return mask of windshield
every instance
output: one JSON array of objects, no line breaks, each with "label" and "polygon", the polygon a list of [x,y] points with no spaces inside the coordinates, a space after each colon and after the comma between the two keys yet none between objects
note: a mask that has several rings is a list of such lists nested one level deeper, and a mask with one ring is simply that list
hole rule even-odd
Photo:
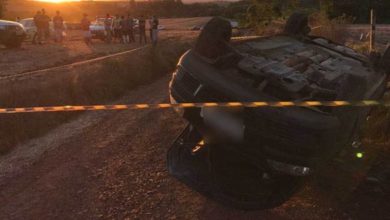
[{"label": "windshield", "polygon": [[[106,18],[97,18],[95,22],[92,23],[94,24],[97,25],[95,24],[100,25],[104,25]],[[110,18],[109,20],[111,21],[113,19]]]}]

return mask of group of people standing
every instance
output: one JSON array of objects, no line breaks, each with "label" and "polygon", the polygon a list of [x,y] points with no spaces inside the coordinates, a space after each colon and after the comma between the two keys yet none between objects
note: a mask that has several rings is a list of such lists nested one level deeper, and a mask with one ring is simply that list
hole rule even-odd
[{"label": "group of people standing", "polygon": [[[136,19],[129,15],[125,16],[121,16],[117,15],[113,17],[108,13],[104,19],[104,30],[105,40],[107,43],[111,43],[117,41],[124,44],[128,44],[136,42],[135,33],[137,29],[139,36],[139,41],[142,45],[147,43],[146,30],[146,20],[143,15]],[[150,36],[153,46],[157,45],[158,37],[158,31],[159,21],[156,16],[152,16],[149,22],[150,26]],[[91,41],[91,36],[92,38],[90,27],[91,22],[88,19],[88,15],[84,14],[81,24],[84,34],[85,42],[90,45]]]},{"label": "group of people standing", "polygon": [[64,24],[64,20],[61,15],[59,10],[56,12],[56,16],[51,19],[46,13],[45,9],[41,9],[43,10],[37,11],[37,12],[33,19],[34,22],[37,30],[33,37],[33,41],[32,39],[33,44],[37,44],[35,43],[42,44],[42,43],[45,39],[46,42],[49,38],[51,33],[50,32],[50,23],[52,20],[55,34],[55,41],[60,42],[64,41],[63,40],[64,32],[65,28]]},{"label": "group of people standing", "polygon": [[[129,15],[125,16],[121,16],[117,15],[113,17],[107,14],[104,20],[104,37],[106,42],[109,43],[117,41],[124,44],[128,44],[136,42],[135,33],[137,29],[139,36],[139,43],[143,44],[147,44],[146,23],[147,22],[144,16],[140,16],[137,20]],[[56,43],[57,42],[62,42],[65,34],[65,29],[64,20],[61,15],[60,11],[56,11],[55,17],[51,18],[47,15],[45,9],[36,12],[36,14],[33,19],[37,30],[33,38],[33,44],[37,43],[41,44],[45,41],[47,41],[50,36],[50,23],[52,20]],[[83,17],[81,21],[81,27],[86,44],[91,44],[92,36],[91,29],[90,31],[91,23],[87,14],[83,14]],[[150,31],[150,39],[154,47],[158,41],[159,21],[156,16],[153,16],[149,21]]]}]

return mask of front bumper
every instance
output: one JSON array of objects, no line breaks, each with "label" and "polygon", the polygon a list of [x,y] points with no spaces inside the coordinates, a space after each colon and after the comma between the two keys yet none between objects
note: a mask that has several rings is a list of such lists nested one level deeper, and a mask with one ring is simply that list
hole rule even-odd
[{"label": "front bumper", "polygon": [[174,142],[168,152],[167,157],[168,169],[170,174],[185,184],[208,197],[217,201],[225,205],[240,209],[249,210],[267,209],[278,206],[287,200],[299,187],[302,178],[286,175],[273,173],[265,166],[254,166],[241,157],[237,157],[235,151],[220,150],[224,148],[230,149],[228,145],[221,146],[204,143],[201,135],[193,126],[188,126]]},{"label": "front bumper", "polygon": [[105,31],[93,31],[92,29],[91,33],[93,38],[104,38],[106,36]]}]

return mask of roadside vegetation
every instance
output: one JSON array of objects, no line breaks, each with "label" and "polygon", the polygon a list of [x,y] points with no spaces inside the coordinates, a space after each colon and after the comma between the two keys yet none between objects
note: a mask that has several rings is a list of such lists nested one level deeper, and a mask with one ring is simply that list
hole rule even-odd
[{"label": "roadside vegetation", "polygon": [[[56,72],[56,78],[51,73],[38,77],[34,77],[10,83],[1,82],[0,100],[2,105],[11,107],[30,106],[71,105],[90,105],[102,103],[111,103],[131,90],[140,85],[146,84],[160,77],[165,76],[172,72],[180,55],[191,46],[188,41],[178,42],[170,40],[163,40],[157,48],[153,49],[151,48],[121,57],[108,60],[102,63],[96,63],[71,70],[67,70]],[[82,113],[68,112],[61,113],[37,113],[31,114],[5,115],[0,115],[0,137],[4,137],[0,140],[0,154],[4,154],[8,152],[17,145],[22,143],[29,139],[43,135],[52,129],[68,121],[73,119]]]},{"label": "roadside vegetation", "polygon": [[144,16],[147,17],[154,15],[160,18],[178,18],[183,17],[187,18],[191,17],[218,16],[222,16],[230,18],[238,18],[245,14],[247,7],[251,4],[251,0],[245,0],[237,2],[215,2],[193,3],[188,3],[184,4],[181,0],[167,0],[145,1],[119,1],[115,2],[103,1],[78,1],[61,3],[61,5],[44,2],[23,0],[13,0],[9,2],[6,13],[3,15],[7,19],[12,20],[18,17],[24,18],[33,17],[38,10],[45,8],[48,13],[49,11],[49,16],[54,16],[54,12],[57,10],[61,10],[62,15],[66,21],[71,23],[80,21],[83,13],[88,13],[90,18],[99,17],[103,17],[108,13],[111,15],[120,15],[129,14],[134,17]]}]

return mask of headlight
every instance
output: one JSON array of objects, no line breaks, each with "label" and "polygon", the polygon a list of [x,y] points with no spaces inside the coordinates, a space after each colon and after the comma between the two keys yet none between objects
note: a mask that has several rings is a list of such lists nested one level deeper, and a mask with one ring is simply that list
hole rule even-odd
[{"label": "headlight", "polygon": [[[182,108],[175,107],[174,109],[182,118],[184,114],[184,109]],[[176,104],[178,103],[172,96],[171,94],[170,96],[170,100],[171,104]]]},{"label": "headlight", "polygon": [[23,27],[17,26],[16,27],[16,34],[21,35],[25,34],[25,31]]},{"label": "headlight", "polygon": [[22,26],[14,25],[7,25],[9,26],[5,26],[5,29],[10,32],[14,32],[17,35],[21,35],[25,34],[25,31],[23,27]]}]

